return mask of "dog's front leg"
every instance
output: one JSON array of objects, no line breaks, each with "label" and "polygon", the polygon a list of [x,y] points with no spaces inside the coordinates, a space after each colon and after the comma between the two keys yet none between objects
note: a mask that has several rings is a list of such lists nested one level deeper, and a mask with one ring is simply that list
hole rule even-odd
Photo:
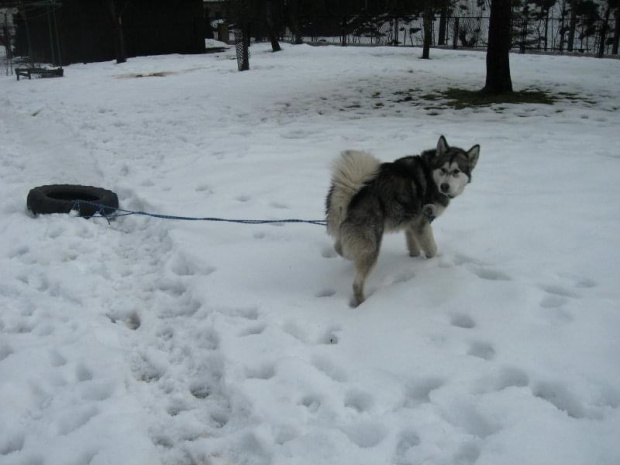
[{"label": "dog's front leg", "polygon": [[421,252],[420,245],[417,237],[417,233],[413,226],[408,226],[405,231],[407,246],[409,253],[410,257],[416,257],[420,256]]},{"label": "dog's front leg", "polygon": [[424,251],[426,258],[430,258],[434,257],[437,253],[437,246],[434,237],[431,225],[428,221],[424,221],[420,228],[418,238],[420,245],[421,249]]}]

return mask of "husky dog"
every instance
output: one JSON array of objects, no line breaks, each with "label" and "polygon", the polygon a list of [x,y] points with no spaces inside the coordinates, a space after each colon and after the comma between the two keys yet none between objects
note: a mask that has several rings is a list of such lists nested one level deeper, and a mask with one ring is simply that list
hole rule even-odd
[{"label": "husky dog", "polygon": [[425,150],[421,155],[407,156],[388,163],[382,163],[370,154],[351,150],[343,152],[333,165],[331,185],[326,201],[327,232],[336,239],[334,247],[338,254],[355,262],[355,273],[351,305],[355,307],[364,301],[364,283],[378,259],[383,232],[404,230],[410,256],[419,256],[423,251],[427,259],[436,256],[437,249],[430,223],[445,210],[451,200],[461,194],[472,178],[471,174],[478,160],[480,147],[475,145],[467,151],[456,147],[450,147],[445,138],[440,136],[436,149]]}]

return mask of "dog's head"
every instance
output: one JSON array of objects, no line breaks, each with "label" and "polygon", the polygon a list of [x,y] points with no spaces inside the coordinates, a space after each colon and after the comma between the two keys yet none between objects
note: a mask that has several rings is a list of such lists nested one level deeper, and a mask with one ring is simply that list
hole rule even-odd
[{"label": "dog's head", "polygon": [[433,179],[436,184],[439,191],[443,194],[450,198],[454,198],[462,193],[466,185],[471,182],[471,174],[477,162],[480,151],[480,145],[475,145],[467,151],[457,147],[450,147],[443,135],[439,139],[436,150],[429,150],[424,154],[432,170]]}]

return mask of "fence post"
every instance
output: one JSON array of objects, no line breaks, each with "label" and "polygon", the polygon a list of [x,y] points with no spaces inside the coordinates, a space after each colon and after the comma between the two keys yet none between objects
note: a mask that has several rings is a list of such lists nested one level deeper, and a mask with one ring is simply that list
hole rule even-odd
[{"label": "fence post", "polygon": [[455,17],[454,20],[455,21],[454,28],[453,42],[453,46],[452,48],[456,50],[458,47],[459,24],[459,17]]}]

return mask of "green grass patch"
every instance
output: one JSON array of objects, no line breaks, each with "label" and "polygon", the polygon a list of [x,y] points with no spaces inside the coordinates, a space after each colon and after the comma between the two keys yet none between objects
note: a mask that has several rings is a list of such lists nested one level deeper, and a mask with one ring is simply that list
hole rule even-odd
[{"label": "green grass patch", "polygon": [[435,92],[445,101],[446,106],[457,109],[461,109],[473,107],[479,107],[496,105],[515,104],[540,104],[551,105],[555,103],[559,98],[548,92],[533,89],[503,94],[494,95],[481,92],[454,88],[450,88],[444,91]]}]

